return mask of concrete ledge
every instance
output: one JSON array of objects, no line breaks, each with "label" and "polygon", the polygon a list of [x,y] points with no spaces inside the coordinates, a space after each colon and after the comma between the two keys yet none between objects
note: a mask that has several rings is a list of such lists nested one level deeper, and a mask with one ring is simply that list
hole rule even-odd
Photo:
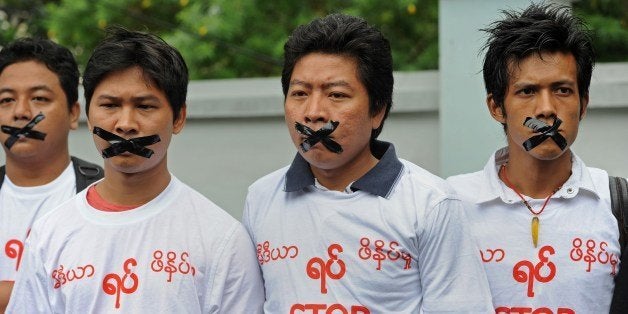
[{"label": "concrete ledge", "polygon": [[[258,78],[190,81],[188,92],[188,119],[194,119],[268,117],[277,117],[283,115],[283,95],[279,76],[269,78]],[[439,71],[421,71],[419,72],[395,72],[395,86],[393,98],[393,113],[420,112],[434,112],[439,110]],[[597,65],[594,71],[590,90],[591,96],[589,108],[628,108],[628,63],[602,63]],[[80,91],[81,99],[83,104],[82,91]]]}]

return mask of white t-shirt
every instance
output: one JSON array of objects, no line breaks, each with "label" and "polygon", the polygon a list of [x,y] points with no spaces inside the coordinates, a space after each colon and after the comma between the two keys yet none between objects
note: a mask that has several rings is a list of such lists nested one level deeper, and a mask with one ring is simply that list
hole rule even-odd
[{"label": "white t-shirt", "polygon": [[268,313],[418,313],[421,308],[426,313],[450,312],[455,313],[488,313],[492,311],[487,283],[476,248],[467,231],[462,205],[445,182],[410,162],[398,160],[391,144],[385,155],[371,171],[354,183],[349,191],[359,186],[359,190],[352,193],[332,191],[316,187],[307,163],[298,154],[290,169],[286,167],[261,178],[249,188],[243,220],[256,245],[258,260],[262,270],[266,292],[264,310]]},{"label": "white t-shirt", "polygon": [[23,254],[24,242],[34,221],[76,194],[76,181],[71,161],[66,169],[54,180],[44,185],[32,187],[23,187],[17,186],[5,175],[3,183],[0,190],[0,281],[14,281],[21,263]]},{"label": "white t-shirt", "polygon": [[[479,242],[481,256],[488,276],[496,312],[539,313],[608,313],[614,286],[614,276],[618,273],[620,249],[618,240],[619,234],[617,222],[611,211],[608,176],[604,170],[586,167],[576,155],[572,155],[572,174],[562,188],[552,196],[543,212],[538,216],[540,224],[537,249],[532,245],[531,230],[532,215],[517,195],[498,178],[498,169],[507,159],[507,151],[501,149],[490,159],[483,171],[447,178],[468,205],[467,215],[474,234]],[[545,199],[528,201],[535,211],[539,211]]]},{"label": "white t-shirt", "polygon": [[119,212],[105,212],[91,207],[86,198],[87,189],[36,222],[27,241],[27,247],[23,261],[24,267],[18,276],[8,309],[14,313],[215,313],[261,313],[263,298],[263,286],[252,243],[242,225],[217,206],[173,176],[167,188],[153,200],[135,209]]}]

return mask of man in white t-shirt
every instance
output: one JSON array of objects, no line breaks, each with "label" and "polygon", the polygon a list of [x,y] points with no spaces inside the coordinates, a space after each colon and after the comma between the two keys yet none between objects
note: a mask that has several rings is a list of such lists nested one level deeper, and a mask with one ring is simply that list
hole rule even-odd
[{"label": "man in white t-shirt", "polygon": [[589,87],[594,60],[592,44],[583,24],[566,8],[544,4],[532,4],[523,11],[507,13],[505,18],[494,23],[486,30],[489,34],[483,71],[487,94],[488,109],[493,118],[504,126],[508,146],[494,153],[482,171],[455,176],[448,179],[466,203],[470,226],[479,243],[481,256],[488,276],[496,313],[608,313],[614,286],[614,276],[618,273],[620,248],[618,225],[610,207],[608,174],[602,170],[588,167],[570,148],[576,138],[580,122],[585,117],[589,96]]},{"label": "man in white t-shirt", "polygon": [[262,270],[266,294],[264,309],[267,313],[413,313],[423,312],[488,313],[492,311],[486,278],[475,246],[469,235],[461,203],[444,181],[411,163],[397,158],[393,144],[376,140],[392,104],[393,79],[390,46],[381,33],[360,18],[334,14],[297,27],[284,46],[285,60],[282,76],[286,125],[298,151],[291,165],[261,178],[249,188],[243,220],[256,245],[258,261]]},{"label": "man in white t-shirt", "polygon": [[103,172],[100,167],[70,156],[68,146],[68,133],[77,128],[80,109],[78,99],[79,70],[73,56],[68,49],[48,40],[25,38],[10,43],[0,51],[0,142],[5,152],[6,164],[0,168],[0,313],[4,312],[21,262],[25,242],[34,220],[73,196],[88,184],[102,177]]},{"label": "man in white t-shirt", "polygon": [[15,313],[47,313],[51,312],[92,313],[117,312],[132,313],[258,313],[262,310],[263,286],[252,243],[243,226],[217,206],[170,174],[167,167],[167,150],[172,136],[182,130],[186,119],[187,67],[179,52],[154,35],[113,28],[107,36],[95,49],[87,64],[83,79],[89,128],[94,134],[94,142],[104,159],[105,177],[36,222],[26,244],[26,252],[22,262],[27,268],[20,272],[8,310]]}]

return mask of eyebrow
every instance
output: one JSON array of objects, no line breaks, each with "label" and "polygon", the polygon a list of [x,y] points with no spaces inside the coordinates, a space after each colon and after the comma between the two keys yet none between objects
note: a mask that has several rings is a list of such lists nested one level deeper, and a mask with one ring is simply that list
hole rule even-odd
[{"label": "eyebrow", "polygon": [[[49,92],[54,92],[51,88],[46,85],[39,85],[28,88],[29,93],[30,92],[34,92],[36,91],[43,90]],[[12,88],[8,87],[6,87],[0,89],[0,93],[9,92],[15,92],[16,90]]]},{"label": "eyebrow", "polygon": [[[150,101],[154,101],[159,102],[159,98],[153,95],[146,95],[142,96],[135,96],[130,99],[134,102]],[[105,95],[100,95],[96,98],[99,100],[120,101],[122,97],[118,97],[104,94]]]},{"label": "eyebrow", "polygon": [[[340,81],[336,81],[325,83],[322,86],[323,89],[327,89],[338,86],[350,88],[351,90],[351,85],[347,82],[343,80],[338,80]],[[290,86],[296,85],[300,85],[305,87],[308,88],[312,88],[312,84],[301,80],[295,79],[290,82]]]},{"label": "eyebrow", "polygon": [[[578,83],[574,81],[569,79],[564,79],[566,80],[559,80],[551,83],[550,86],[558,86],[565,85],[574,86]],[[513,87],[516,89],[526,87],[535,87],[541,85],[537,83],[527,82],[518,82],[513,84]]]}]

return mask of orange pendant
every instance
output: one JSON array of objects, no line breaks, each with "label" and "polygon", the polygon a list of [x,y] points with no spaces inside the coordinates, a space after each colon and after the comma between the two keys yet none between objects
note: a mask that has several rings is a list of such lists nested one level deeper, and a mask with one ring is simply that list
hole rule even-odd
[{"label": "orange pendant", "polygon": [[532,218],[531,227],[531,231],[533,244],[535,248],[537,248],[539,232],[539,220],[536,216]]}]

